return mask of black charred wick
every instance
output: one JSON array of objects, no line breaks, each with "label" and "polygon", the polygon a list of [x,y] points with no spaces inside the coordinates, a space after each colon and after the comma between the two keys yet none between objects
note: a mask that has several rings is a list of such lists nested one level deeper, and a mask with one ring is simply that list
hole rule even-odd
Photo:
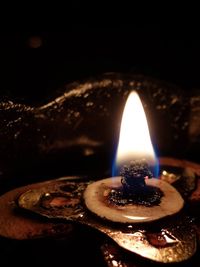
[{"label": "black charred wick", "polygon": [[134,160],[136,161],[131,161],[129,165],[124,165],[121,170],[120,174],[122,177],[121,181],[122,185],[120,188],[111,190],[109,196],[109,202],[118,205],[135,204],[139,205],[150,206],[159,205],[162,195],[163,197],[163,192],[157,187],[150,186],[145,184],[145,178],[152,178],[153,176],[150,170],[148,165],[145,160]]},{"label": "black charred wick", "polygon": [[124,191],[126,191],[130,194],[131,193],[135,194],[139,191],[143,190],[146,186],[145,182],[145,178],[152,178],[153,176],[146,161],[144,160],[134,160],[136,161],[131,161],[129,165],[125,165],[123,166],[121,171],[120,174],[122,176],[122,180],[121,180],[123,187]]}]

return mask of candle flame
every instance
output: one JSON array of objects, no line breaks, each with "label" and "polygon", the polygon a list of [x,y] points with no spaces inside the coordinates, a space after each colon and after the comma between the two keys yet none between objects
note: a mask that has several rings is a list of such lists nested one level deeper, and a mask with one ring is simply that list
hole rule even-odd
[{"label": "candle flame", "polygon": [[148,164],[155,177],[157,177],[158,173],[158,166],[157,161],[151,140],[146,117],[141,101],[137,93],[134,91],[130,93],[130,94],[127,100],[124,110],[122,118],[120,133],[119,142],[116,157],[115,166],[113,170],[113,176],[119,175],[120,170],[120,166],[123,166],[125,164],[130,164],[131,161],[136,160],[145,160]]}]

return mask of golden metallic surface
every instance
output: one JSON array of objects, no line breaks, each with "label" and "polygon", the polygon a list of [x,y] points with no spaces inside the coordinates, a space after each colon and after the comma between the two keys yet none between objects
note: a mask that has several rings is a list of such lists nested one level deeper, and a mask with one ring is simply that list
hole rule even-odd
[{"label": "golden metallic surface", "polygon": [[79,182],[66,179],[57,179],[43,186],[36,190],[30,190],[24,193],[19,197],[18,202],[19,207],[33,212],[50,219],[64,219],[67,221],[71,221],[78,222],[85,225],[90,226],[102,232],[112,239],[120,246],[143,257],[147,258],[154,261],[166,263],[176,262],[180,262],[190,258],[196,251],[196,232],[193,230],[192,223],[183,215],[181,219],[180,216],[171,219],[144,225],[140,224],[137,225],[113,223],[104,220],[94,216],[85,208],[82,197],[85,190],[89,183],[87,182]]}]

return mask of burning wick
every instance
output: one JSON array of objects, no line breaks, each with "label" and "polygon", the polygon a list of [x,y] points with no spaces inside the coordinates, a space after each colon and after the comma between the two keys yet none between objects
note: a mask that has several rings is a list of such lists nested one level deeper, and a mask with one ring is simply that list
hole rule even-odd
[{"label": "burning wick", "polygon": [[[94,182],[87,187],[84,193],[84,197],[85,203],[88,209],[100,217],[116,222],[125,223],[133,223],[154,221],[167,216],[172,215],[178,212],[182,209],[184,202],[181,196],[172,185],[153,177],[151,169],[152,166],[156,167],[157,162],[151,141],[146,118],[139,96],[136,92],[132,92],[129,96],[123,113],[118,147],[116,161],[116,167],[113,175],[121,175],[119,176],[105,179]],[[156,171],[154,171],[154,177],[157,176]]]},{"label": "burning wick", "polygon": [[163,193],[158,187],[148,186],[145,181],[145,180],[149,179],[153,177],[153,175],[148,167],[148,165],[145,160],[138,161],[137,160],[130,162],[130,165],[126,165],[122,168],[121,175],[122,179],[121,180],[122,185],[121,188],[111,190],[109,197],[109,201],[117,205],[134,204],[149,206],[158,205],[160,202],[162,195],[163,197]]}]

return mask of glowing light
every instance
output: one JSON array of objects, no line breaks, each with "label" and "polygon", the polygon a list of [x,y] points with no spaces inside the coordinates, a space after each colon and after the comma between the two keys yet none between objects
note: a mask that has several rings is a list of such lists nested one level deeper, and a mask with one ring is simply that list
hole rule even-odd
[{"label": "glowing light", "polygon": [[[157,165],[158,166],[154,150],[152,144],[148,127],[146,116],[140,99],[137,93],[134,91],[130,93],[130,94],[127,100],[124,110],[122,118],[120,133],[119,141],[116,158],[116,164],[115,162],[117,168],[115,168],[114,175],[120,174],[116,170],[121,166],[125,164],[129,164],[133,160],[140,160],[145,159],[149,165],[157,169]],[[157,172],[153,171],[155,176],[157,176]]]},{"label": "glowing light", "polygon": [[139,220],[143,221],[149,217],[134,216],[132,215],[133,216],[129,215],[125,215],[124,217],[125,217],[134,221],[135,220],[139,221]]}]

